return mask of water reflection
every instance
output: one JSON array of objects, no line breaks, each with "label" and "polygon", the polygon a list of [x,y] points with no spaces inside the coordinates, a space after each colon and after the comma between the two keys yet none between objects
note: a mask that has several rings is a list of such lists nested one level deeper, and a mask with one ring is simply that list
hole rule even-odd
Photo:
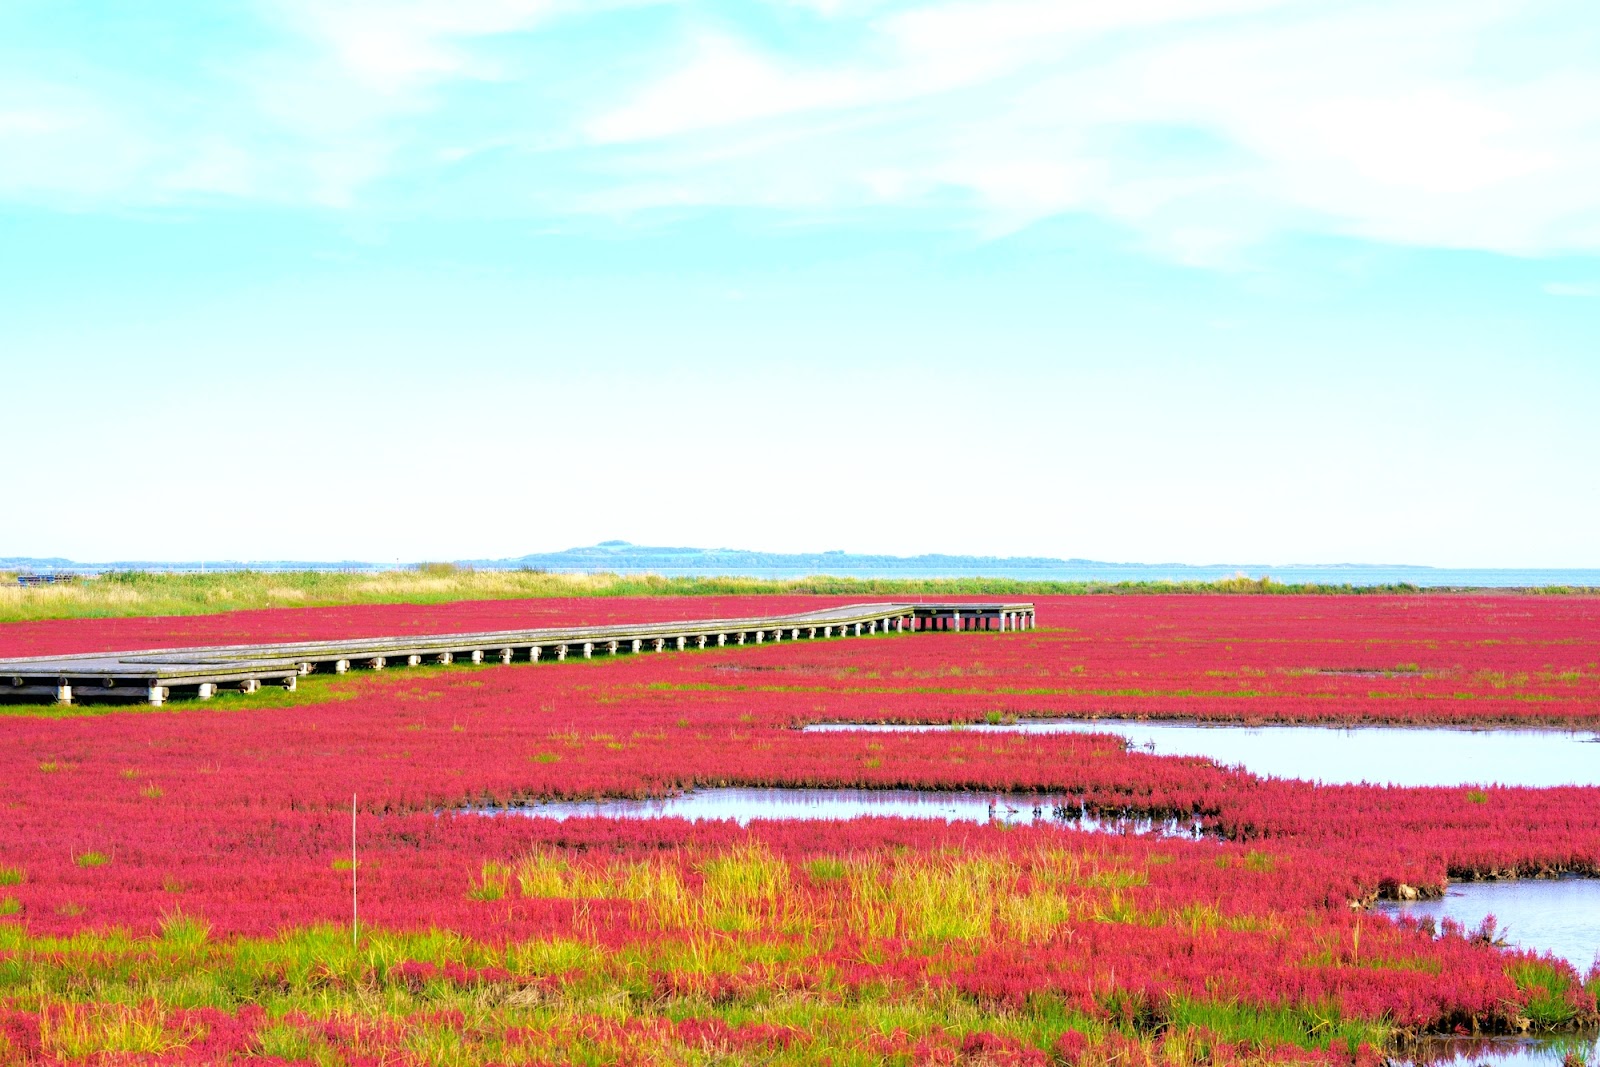
[{"label": "water reflection", "polygon": [[1391,1058],[1392,1064],[1415,1064],[1427,1067],[1472,1067],[1483,1064],[1499,1067],[1554,1067],[1574,1060],[1590,1064],[1600,1063],[1600,1034],[1592,1031],[1533,1038],[1453,1038],[1429,1039],[1419,1042],[1417,1046]]},{"label": "water reflection", "polygon": [[1379,904],[1386,913],[1438,920],[1453,919],[1472,931],[1492,914],[1508,942],[1519,947],[1551,952],[1569,961],[1583,975],[1600,954],[1600,878],[1531,879],[1496,882],[1453,883],[1446,896],[1439,900]]},{"label": "water reflection", "polygon": [[1262,775],[1338,784],[1367,782],[1409,786],[1455,786],[1492,783],[1523,786],[1600,785],[1600,736],[1592,732],[1421,727],[1244,726],[1114,720],[1036,720],[997,725],[948,726],[942,725],[816,724],[807,731],[919,731],[955,729],[1033,733],[1114,733],[1126,738],[1131,746],[1158,754],[1203,756]]},{"label": "water reflection", "polygon": [[508,809],[511,813],[562,819],[581,816],[637,818],[679,817],[691,820],[733,820],[742,825],[756,819],[789,820],[815,819],[842,820],[865,816],[891,816],[977,823],[1048,824],[1093,831],[1187,837],[1199,835],[1193,823],[1142,818],[1100,818],[1084,813],[1077,802],[1068,798],[1010,794],[986,794],[912,790],[753,788],[726,788],[695,791],[669,797],[645,800],[608,799],[543,803]]}]

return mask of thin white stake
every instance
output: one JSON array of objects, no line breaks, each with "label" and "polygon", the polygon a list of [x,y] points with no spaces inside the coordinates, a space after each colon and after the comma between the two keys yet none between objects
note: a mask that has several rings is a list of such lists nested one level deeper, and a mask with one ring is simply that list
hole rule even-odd
[{"label": "thin white stake", "polygon": [[351,873],[352,877],[352,942],[353,946],[357,944],[358,913],[357,892],[356,820],[357,816],[356,794],[352,793],[352,833],[351,837],[352,853]]}]

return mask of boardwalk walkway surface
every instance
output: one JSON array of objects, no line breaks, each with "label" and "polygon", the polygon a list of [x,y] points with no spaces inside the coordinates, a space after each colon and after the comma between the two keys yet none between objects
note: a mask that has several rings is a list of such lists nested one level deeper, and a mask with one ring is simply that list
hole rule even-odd
[{"label": "boardwalk walkway surface", "polygon": [[0,702],[51,700],[67,704],[84,699],[143,700],[156,705],[177,697],[209,698],[223,688],[250,693],[267,684],[295,689],[297,678],[314,672],[344,673],[354,668],[377,669],[403,665],[530,661],[673,650],[895,632],[1029,629],[1035,624],[1034,604],[1024,603],[892,603],[847,605],[791,615],[394,637],[96,653],[0,660]]}]

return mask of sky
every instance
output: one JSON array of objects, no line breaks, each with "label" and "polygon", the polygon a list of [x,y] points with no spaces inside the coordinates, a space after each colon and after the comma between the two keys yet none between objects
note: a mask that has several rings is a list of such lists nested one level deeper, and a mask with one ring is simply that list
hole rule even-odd
[{"label": "sky", "polygon": [[782,551],[949,552],[1155,562],[1378,563],[1522,567],[1600,567],[1600,9],[1591,3],[1448,0],[989,0],[747,0],[731,4],[616,0],[7,0],[0,4],[0,436],[0,557],[414,560],[511,556],[609,540]]}]

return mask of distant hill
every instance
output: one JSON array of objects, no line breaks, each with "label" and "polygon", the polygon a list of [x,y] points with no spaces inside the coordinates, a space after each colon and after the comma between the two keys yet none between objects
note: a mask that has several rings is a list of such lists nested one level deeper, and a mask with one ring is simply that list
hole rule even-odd
[{"label": "distant hill", "polygon": [[625,541],[606,541],[597,545],[529,555],[510,560],[476,560],[459,562],[478,567],[520,567],[564,571],[624,570],[629,571],[685,570],[720,571],[782,570],[827,573],[832,569],[856,570],[941,569],[977,573],[998,568],[1010,570],[1022,568],[1058,569],[1087,562],[1038,557],[1006,557],[930,554],[909,557],[850,553],[838,549],[814,553],[770,553],[743,549],[639,546]]},{"label": "distant hill", "polygon": [[[481,569],[528,569],[570,572],[615,571],[619,572],[698,571],[718,573],[748,571],[796,571],[808,573],[872,570],[933,570],[966,573],[1024,569],[1051,570],[1104,567],[1146,567],[1142,564],[1106,564],[1076,559],[928,554],[909,557],[853,553],[837,550],[809,553],[770,553],[743,549],[641,546],[614,539],[594,545],[510,558],[453,560],[454,564]],[[179,561],[122,560],[98,563],[83,563],[59,557],[0,557],[0,570],[97,572],[111,570],[196,571],[201,570],[383,570],[396,565],[356,561],[233,560]],[[1175,564],[1154,566],[1164,571],[1185,565]]]}]

